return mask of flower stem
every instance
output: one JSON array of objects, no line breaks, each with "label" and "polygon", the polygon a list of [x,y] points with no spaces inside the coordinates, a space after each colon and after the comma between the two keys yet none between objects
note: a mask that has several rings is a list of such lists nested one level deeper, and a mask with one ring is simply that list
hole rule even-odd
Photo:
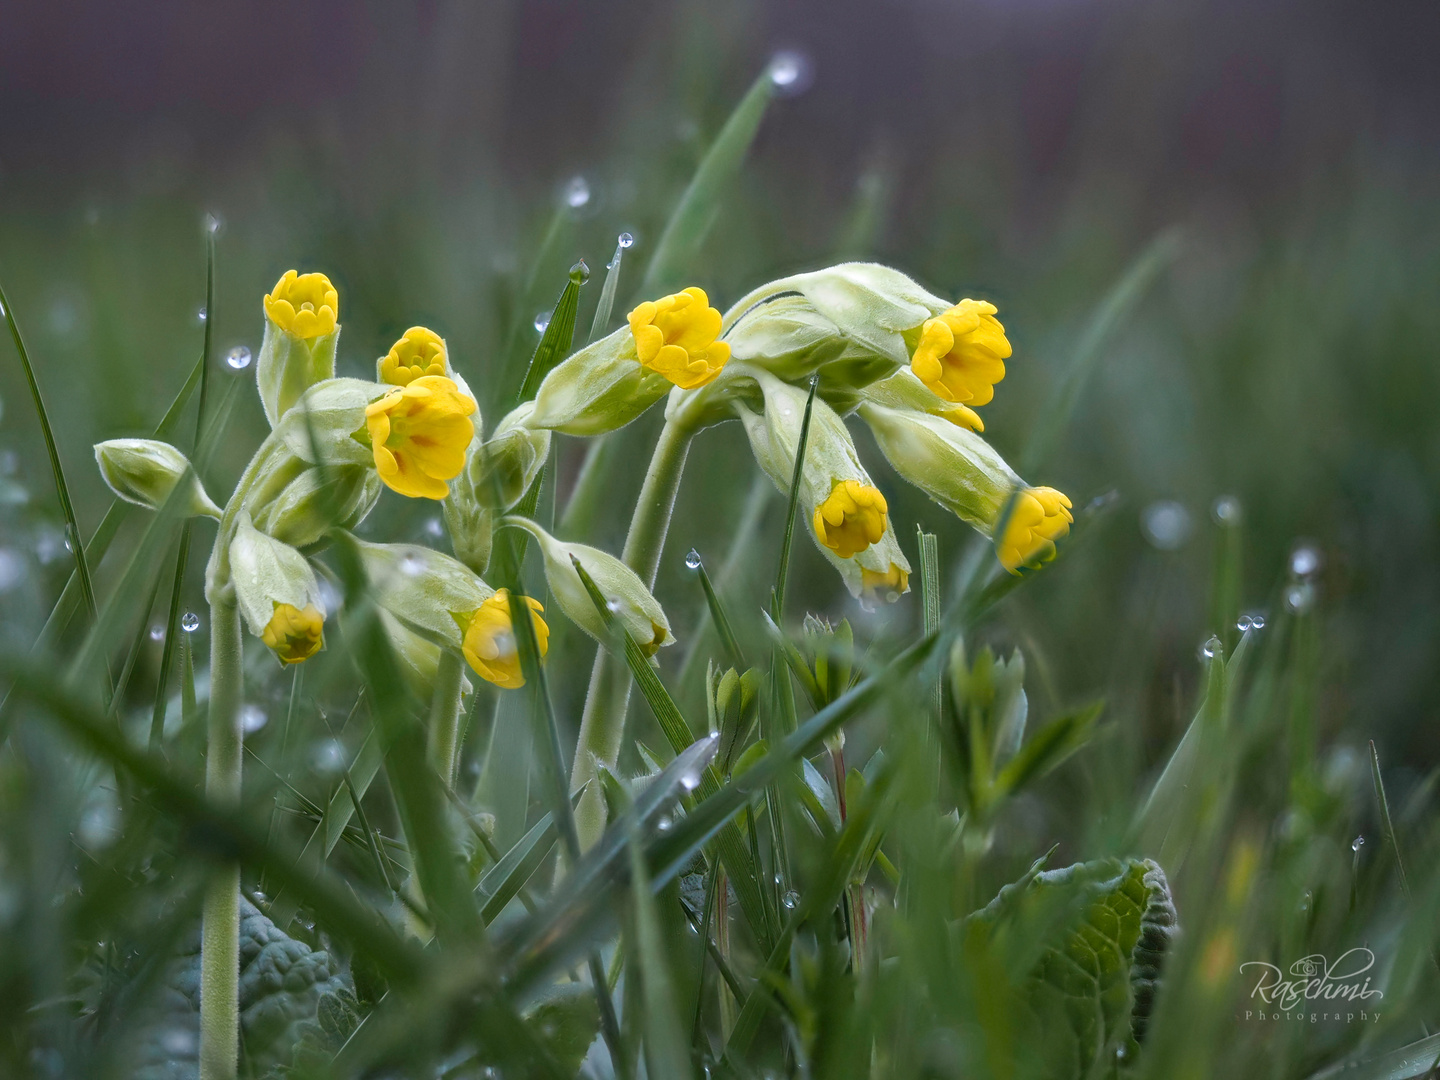
[{"label": "flower stem", "polygon": [[458,746],[464,662],[460,655],[451,649],[441,651],[435,679],[429,720],[428,743],[428,755],[432,767],[447,785],[453,785]]},{"label": "flower stem", "polygon": [[[622,553],[622,560],[641,577],[647,588],[653,588],[687,454],[695,429],[682,413],[667,420],[654,449]],[[611,656],[602,645],[598,650],[587,695],[570,782],[572,792],[597,777],[596,760],[614,766],[618,758],[632,681],[624,660]],[[597,785],[589,787],[576,810],[576,823],[582,850],[587,849],[599,837],[605,826],[605,805]]]},{"label": "flower stem", "polygon": [[[238,1058],[239,895],[240,873],[238,864],[231,863],[211,874],[203,906],[200,988],[200,1080],[232,1080],[237,1076]],[[243,695],[242,645],[239,610],[233,596],[216,595],[211,602],[211,674],[206,772],[206,796],[219,806],[234,807],[240,802],[242,766],[242,736],[240,714]]]}]

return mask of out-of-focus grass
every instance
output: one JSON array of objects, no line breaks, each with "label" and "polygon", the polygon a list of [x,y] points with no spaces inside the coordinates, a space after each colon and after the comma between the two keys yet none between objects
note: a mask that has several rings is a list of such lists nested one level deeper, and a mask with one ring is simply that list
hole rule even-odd
[{"label": "out-of-focus grass", "polygon": [[[1105,721],[1087,750],[999,808],[991,841],[958,851],[939,803],[911,783],[885,801],[887,858],[903,875],[899,905],[879,870],[869,876],[885,958],[857,1000],[822,910],[783,961],[751,1062],[759,1072],[816,1056],[818,1075],[1013,1075],[1028,1069],[1026,1020],[986,1007],[1028,955],[1024,940],[967,951],[954,925],[1057,843],[1050,866],[1107,856],[1160,857],[1183,924],[1139,1068],[1147,1075],[1306,1075],[1325,1064],[1418,1040],[1434,1028],[1433,930],[1414,915],[1436,901],[1433,728],[1440,583],[1436,546],[1440,221],[1434,191],[1370,162],[1247,223],[1201,206],[1176,215],[1177,256],[1110,338],[1035,480],[1069,491],[1079,507],[1116,492],[1083,540],[966,631],[967,646],[1024,651],[1032,724],[1103,696]],[[203,211],[223,212],[211,329],[216,355],[259,346],[259,296],[289,265],[327,270],[343,292],[342,374],[360,374],[411,323],[440,329],[489,417],[508,403],[572,261],[603,267],[622,228],[635,234],[614,315],[626,312],[671,210],[727,111],[712,67],[676,90],[705,120],[692,138],[645,142],[674,106],[636,94],[612,158],[586,168],[591,200],[557,208],[552,180],[486,174],[469,187],[387,175],[358,178],[317,153],[259,164],[212,199],[86,198],[34,216],[0,212],[0,271],[29,341],[86,536],[109,501],[88,460],[94,440],[149,432],[189,371],[203,336]],[[6,1067],[40,1076],[86,1066],[111,1016],[139,1017],[194,917],[203,868],[192,853],[214,849],[181,798],[134,791],[58,735],[30,703],[0,755],[0,999]],[[1053,226],[1017,241],[1003,173],[953,147],[926,166],[922,195],[897,200],[884,170],[861,177],[846,200],[813,188],[771,147],[726,192],[692,277],[723,299],[774,273],[861,253],[896,264],[941,293],[995,298],[1016,348],[985,433],[1014,462],[1045,424],[1098,304],[1150,239],[1126,193],[1078,189]],[[361,806],[338,833],[331,865],[382,912],[411,866],[389,785],[360,776],[368,713],[355,706],[354,642],[339,638],[306,667],[297,709],[268,655],[247,658],[248,701],[266,721],[248,737],[247,794],[274,807],[261,836],[298,850],[325,806]],[[742,435],[727,424],[696,444],[657,587],[684,648],[707,606],[682,553],[698,547],[752,663],[768,648],[759,617],[776,567],[785,502],[772,497],[729,576],[719,572],[753,480]],[[17,376],[1,384],[0,610],[7,655],[23,656],[71,567],[34,422]],[[619,933],[640,977],[616,988],[632,1038],[644,1036],[650,1069],[674,1069],[700,986],[707,1040],[744,1005],[695,965],[701,949],[667,878],[654,903],[573,908]],[[458,789],[504,853],[551,810],[543,758],[521,706],[495,710],[487,687],[476,695]],[[1255,1021],[1241,962],[1336,955],[1359,945],[1376,951],[1379,1022]],[[795,544],[787,611],[847,615],[878,656],[894,654],[922,626],[918,591],[879,615],[852,606],[809,545]],[[384,987],[407,988],[408,942],[366,951],[340,932],[349,899],[293,895],[296,939],[327,946],[350,965],[359,1007],[372,1008]],[[895,718],[925,708],[928,675],[849,726],[848,760],[863,766],[878,747],[908,781],[934,772],[933,749]],[[652,416],[612,437],[615,466],[587,542],[617,550],[654,432]],[[908,546],[912,521],[937,534],[942,578],[954,590],[972,537],[888,472],[860,438]],[[572,747],[592,649],[587,638],[560,628],[546,667],[561,740]],[[1193,772],[1168,831],[1136,816],[1198,710]],[[226,492],[265,427],[247,383],[206,479]],[[599,882],[666,869],[654,805],[625,822],[656,843],[616,848]],[[436,541],[434,509],[390,498],[364,529],[371,539]],[[148,727],[161,646],[145,639],[119,714],[131,733]],[[200,725],[184,725],[172,675],[165,752],[183,790],[202,754]],[[1414,895],[1404,898],[1377,811],[1365,745],[1374,738]],[[695,726],[704,715],[703,659],[722,655],[712,631],[682,684],[678,656],[660,674]],[[503,936],[525,916],[518,900],[500,916],[498,970],[539,983],[539,946]],[[838,831],[798,853],[796,874],[816,896],[846,852]],[[1218,619],[1212,583],[1227,576],[1264,627],[1244,635]],[[144,528],[137,512],[95,574],[102,601],[114,588]],[[738,934],[732,957],[747,994],[772,942]],[[527,1051],[493,1035],[511,1002],[468,1018],[481,1042],[522,1061]],[[458,818],[449,839],[477,875],[494,858]],[[379,1011],[354,1053],[408,1045]],[[628,730],[651,751],[670,745],[638,700]],[[573,482],[584,447],[563,439],[556,459],[562,497]],[[245,886],[261,902],[284,891],[269,867]],[[582,292],[578,325],[587,327],[601,288],[598,274]],[[203,611],[197,559],[180,610]],[[1292,572],[1292,553],[1303,540],[1319,559],[1314,571]],[[645,770],[643,752],[628,738],[622,773]],[[445,1040],[427,1029],[411,1033],[420,1056]],[[1212,511],[1228,495],[1241,509],[1228,527]],[[1222,637],[1221,658],[1196,657],[1213,633]],[[213,381],[250,380],[218,361]],[[678,1033],[660,1003],[678,998]],[[60,649],[79,648],[83,618]]]}]

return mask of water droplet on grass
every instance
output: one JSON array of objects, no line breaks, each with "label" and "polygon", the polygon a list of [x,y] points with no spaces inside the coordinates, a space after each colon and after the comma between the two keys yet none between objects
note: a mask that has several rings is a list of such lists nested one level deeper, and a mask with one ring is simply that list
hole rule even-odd
[{"label": "water droplet on grass", "polygon": [[691,548],[685,557],[685,566],[691,570],[697,570],[701,567],[702,563],[701,557],[696,549]]},{"label": "water droplet on grass", "polygon": [[1351,845],[1352,851],[1358,853],[1360,849],[1365,843],[1365,838],[1361,835],[1357,835]]},{"label": "water droplet on grass", "polygon": [[226,363],[232,370],[239,371],[249,368],[252,358],[251,350],[246,346],[241,345],[233,348],[226,354]]},{"label": "water droplet on grass", "polygon": [[1216,523],[1226,527],[1234,527],[1240,525],[1243,519],[1243,509],[1239,499],[1231,495],[1226,495],[1217,499],[1212,506],[1212,515]]},{"label": "water droplet on grass", "polygon": [[1191,535],[1193,524],[1189,511],[1179,502],[1172,500],[1159,500],[1145,507],[1141,515],[1141,528],[1148,542],[1158,550],[1167,551],[1179,550],[1185,544]]},{"label": "water droplet on grass", "polygon": [[613,597],[606,601],[606,609],[613,614],[618,613],[621,609],[621,604],[618,599]]},{"label": "water droplet on grass", "polygon": [[429,537],[438,538],[442,536],[443,530],[441,519],[438,517],[432,517],[425,522],[424,531]]},{"label": "water droplet on grass", "polygon": [[635,242],[634,237],[629,231],[619,233],[617,240],[619,248],[624,249],[630,248]]},{"label": "water droplet on grass", "polygon": [[165,626],[157,623],[151,626],[149,632],[149,636],[152,641],[158,642],[164,639],[166,631]]},{"label": "water droplet on grass", "polygon": [[184,613],[181,619],[181,628],[187,633],[193,633],[199,629],[200,625],[200,617],[193,611]]},{"label": "water droplet on grass", "polygon": [[662,816],[657,822],[657,830],[661,832],[669,832],[673,827],[673,822],[671,818],[667,816]]},{"label": "water droplet on grass", "polygon": [[1293,613],[1300,614],[1308,612],[1313,606],[1315,598],[1315,588],[1310,584],[1306,582],[1291,586],[1286,593],[1286,605]]},{"label": "water droplet on grass", "polygon": [[693,791],[699,786],[700,780],[698,773],[686,772],[680,778],[680,785],[687,791]]},{"label": "water droplet on grass", "polygon": [[797,906],[799,899],[798,894],[795,890],[791,890],[784,893],[782,899],[783,906],[788,909],[793,909]]},{"label": "water droplet on grass", "polygon": [[1212,636],[1200,647],[1200,655],[1202,659],[1211,659],[1218,655],[1222,650],[1223,646],[1221,640],[1216,636]]},{"label": "water droplet on grass", "polygon": [[542,333],[547,329],[551,318],[551,312],[547,310],[536,314],[533,325],[536,331]]},{"label": "water droplet on grass", "polygon": [[205,215],[204,220],[204,226],[205,230],[208,234],[213,236],[218,234],[223,227],[224,221],[222,216],[214,212],[210,212]]},{"label": "water droplet on grass", "polygon": [[312,747],[310,753],[310,762],[313,770],[322,775],[333,775],[343,771],[346,763],[346,753],[344,745],[339,739],[328,738],[316,742]]},{"label": "water droplet on grass", "polygon": [[207,309],[202,305],[197,311],[197,320],[204,323],[208,317]]},{"label": "water droplet on grass", "polygon": [[412,577],[419,576],[424,570],[424,562],[422,558],[412,552],[402,556],[399,562],[399,567],[402,573]]},{"label": "water droplet on grass", "polygon": [[772,57],[769,67],[769,75],[772,85],[777,93],[786,96],[798,95],[808,88],[813,79],[813,65],[806,54],[793,50],[781,50]]},{"label": "water droplet on grass", "polygon": [[562,195],[564,203],[571,209],[576,210],[582,209],[590,203],[592,196],[590,185],[586,178],[580,174],[569,180],[564,187]]},{"label": "water droplet on grass", "polygon": [[1297,577],[1306,578],[1315,575],[1321,568],[1323,564],[1323,558],[1318,548],[1308,544],[1301,544],[1295,548],[1291,555],[1290,568],[1292,573]]},{"label": "water droplet on grass", "polygon": [[240,712],[240,719],[242,731],[247,734],[261,730],[268,721],[268,716],[265,711],[254,705],[244,705]]}]

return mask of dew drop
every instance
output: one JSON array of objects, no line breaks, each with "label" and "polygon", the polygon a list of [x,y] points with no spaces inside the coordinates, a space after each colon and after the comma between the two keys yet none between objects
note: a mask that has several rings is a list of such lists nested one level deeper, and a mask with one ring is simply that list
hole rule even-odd
[{"label": "dew drop", "polygon": [[1323,558],[1318,548],[1308,544],[1301,544],[1294,549],[1291,555],[1290,566],[1291,571],[1296,577],[1307,578],[1317,574],[1323,565]]},{"label": "dew drop", "polygon": [[443,531],[442,520],[438,517],[432,517],[425,522],[424,529],[425,534],[433,538],[441,538]]},{"label": "dew drop", "polygon": [[423,573],[425,567],[423,558],[411,551],[402,556],[399,562],[400,571],[409,577],[415,577]]},{"label": "dew drop", "polygon": [[1230,495],[1225,495],[1217,499],[1212,506],[1212,516],[1217,524],[1228,527],[1235,527],[1242,523],[1243,515],[1242,505],[1237,497]]},{"label": "dew drop", "polygon": [[1287,589],[1285,598],[1288,609],[1297,614],[1307,613],[1313,606],[1315,598],[1315,587],[1306,581],[1292,586]]},{"label": "dew drop", "polygon": [[1351,847],[1352,851],[1358,853],[1360,849],[1365,843],[1365,838],[1361,835],[1357,835],[1352,842]]},{"label": "dew drop", "polygon": [[502,632],[495,635],[493,642],[499,658],[508,658],[514,656],[517,651],[515,637],[511,632]]},{"label": "dew drop", "polygon": [[551,318],[551,311],[541,311],[535,315],[533,326],[537,332],[542,333],[547,329]]},{"label": "dew drop", "polygon": [[226,354],[226,363],[232,370],[239,371],[249,368],[252,358],[251,350],[246,346],[242,345],[233,348]]},{"label": "dew drop", "polygon": [[799,900],[798,893],[792,889],[784,893],[782,897],[782,903],[786,909],[794,909],[797,905]]},{"label": "dew drop", "polygon": [[1200,647],[1200,655],[1202,659],[1209,659],[1213,658],[1221,652],[1223,646],[1221,640],[1216,636],[1212,636]]},{"label": "dew drop", "polygon": [[200,618],[195,612],[191,611],[185,613],[181,619],[181,628],[187,633],[193,633],[199,629],[200,623]]},{"label": "dew drop", "polygon": [[1123,1045],[1116,1046],[1115,1055],[1118,1060],[1124,1060],[1127,1056],[1127,1048]]},{"label": "dew drop", "polygon": [[1189,540],[1193,527],[1192,517],[1185,506],[1175,500],[1159,500],[1145,507],[1141,515],[1141,528],[1147,540],[1154,548],[1164,551],[1178,550]]},{"label": "dew drop", "polygon": [[700,780],[698,773],[686,772],[680,778],[680,785],[687,791],[693,791],[699,786]]},{"label": "dew drop", "polygon": [[673,828],[673,820],[668,816],[662,816],[657,822],[657,830],[663,833],[668,832]]},{"label": "dew drop", "polygon": [[607,610],[612,613],[618,613],[621,609],[621,604],[618,598],[611,597],[606,603]]},{"label": "dew drop", "polygon": [[808,88],[813,78],[813,66],[807,54],[792,50],[785,50],[775,53],[769,64],[769,76],[773,87],[777,93],[786,96],[798,95]]},{"label": "dew drop", "polygon": [[204,322],[208,319],[208,314],[207,309],[202,305],[197,311],[196,315],[197,321]]},{"label": "dew drop", "polygon": [[701,567],[702,563],[701,557],[695,548],[691,548],[685,557],[685,566],[691,570],[697,570]]},{"label": "dew drop", "polygon": [[634,237],[629,231],[619,233],[617,240],[618,247],[622,249],[628,249],[633,246],[635,241]]},{"label": "dew drop", "polygon": [[246,704],[240,711],[241,730],[247,734],[261,730],[268,721],[268,716],[264,710],[255,705]]},{"label": "dew drop", "polygon": [[712,730],[708,732],[708,738],[712,741],[717,740],[720,736],[720,732],[717,730]]},{"label": "dew drop", "polygon": [[562,195],[564,203],[573,210],[579,210],[585,207],[590,203],[592,196],[590,185],[584,176],[576,175],[565,184]]},{"label": "dew drop", "polygon": [[212,236],[217,235],[223,227],[224,223],[223,217],[217,213],[211,212],[204,215],[204,227],[206,232]]},{"label": "dew drop", "polygon": [[165,636],[165,629],[164,625],[158,623],[151,626],[149,630],[149,637],[151,641],[159,642],[163,640]]},{"label": "dew drop", "polygon": [[569,274],[570,280],[578,285],[582,285],[589,281],[590,271],[588,265],[583,258],[570,267]]},{"label": "dew drop", "polygon": [[1251,627],[1255,630],[1263,630],[1266,624],[1266,618],[1263,613],[1255,612],[1250,615]]},{"label": "dew drop", "polygon": [[1253,619],[1248,615],[1241,615],[1237,621],[1236,628],[1243,633],[1252,629],[1253,625]]},{"label": "dew drop", "polygon": [[323,775],[333,775],[343,771],[346,761],[346,753],[344,745],[339,739],[328,738],[316,742],[311,748],[309,757],[312,769],[317,773]]}]

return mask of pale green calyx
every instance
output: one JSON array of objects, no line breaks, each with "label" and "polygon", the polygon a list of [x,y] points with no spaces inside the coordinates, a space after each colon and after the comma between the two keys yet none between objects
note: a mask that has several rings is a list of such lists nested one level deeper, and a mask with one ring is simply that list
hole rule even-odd
[{"label": "pale green calyx", "polygon": [[275,431],[293,454],[311,464],[330,465],[354,464],[373,467],[374,455],[366,429],[366,406],[384,395],[387,388],[377,383],[351,378],[333,378],[317,383],[306,390],[285,415]]},{"label": "pale green calyx", "polygon": [[901,476],[928,494],[933,500],[988,536],[1012,492],[1025,485],[998,453],[977,434],[945,418],[923,412],[894,408],[867,401],[860,405],[858,413],[872,431],[884,455]]},{"label": "pale green calyx", "polygon": [[206,516],[219,520],[222,512],[206,493],[185,455],[167,442],[145,439],[116,439],[95,444],[94,451],[102,477],[114,493],[123,500],[155,511],[163,506],[182,479],[187,489],[178,510],[185,516]]},{"label": "pale green calyx", "polygon": [[526,530],[537,540],[543,559],[547,583],[563,613],[587,633],[601,641],[606,639],[605,621],[575,567],[576,561],[583,567],[605,599],[607,608],[647,656],[675,641],[665,613],[638,575],[615,556],[588,545],[559,541],[530,519],[509,515],[502,523]]},{"label": "pale green calyx", "polygon": [[[352,464],[331,466],[311,465],[301,462],[302,467],[271,497],[254,497],[245,501],[255,526],[264,532],[292,546],[305,548],[320,542],[332,526],[350,530],[358,526],[375,506],[384,488],[383,483],[373,468]],[[264,485],[263,491],[273,491],[272,485]]]},{"label": "pale green calyx", "polygon": [[524,422],[530,427],[547,429],[575,436],[593,436],[621,428],[653,405],[673,387],[669,379],[641,364],[633,331],[627,325],[570,356],[547,374],[536,394],[533,411]]},{"label": "pale green calyx", "polygon": [[505,416],[488,440],[476,439],[465,468],[450,484],[450,494],[441,504],[457,558],[478,573],[483,573],[489,562],[496,519],[519,501],[534,482],[548,458],[552,433],[547,429],[530,427],[527,423],[534,410],[534,402],[525,402]]},{"label": "pale green calyx", "polygon": [[383,544],[354,540],[375,602],[410,630],[440,646],[460,648],[470,617],[496,592],[460,561],[423,545],[401,544]]},{"label": "pale green calyx", "polygon": [[287,606],[299,612],[314,609],[322,620],[326,612],[316,576],[308,561],[298,550],[256,529],[247,514],[242,511],[236,523],[235,534],[229,545],[229,570],[239,608],[251,633],[262,638],[275,619],[277,608]]}]

